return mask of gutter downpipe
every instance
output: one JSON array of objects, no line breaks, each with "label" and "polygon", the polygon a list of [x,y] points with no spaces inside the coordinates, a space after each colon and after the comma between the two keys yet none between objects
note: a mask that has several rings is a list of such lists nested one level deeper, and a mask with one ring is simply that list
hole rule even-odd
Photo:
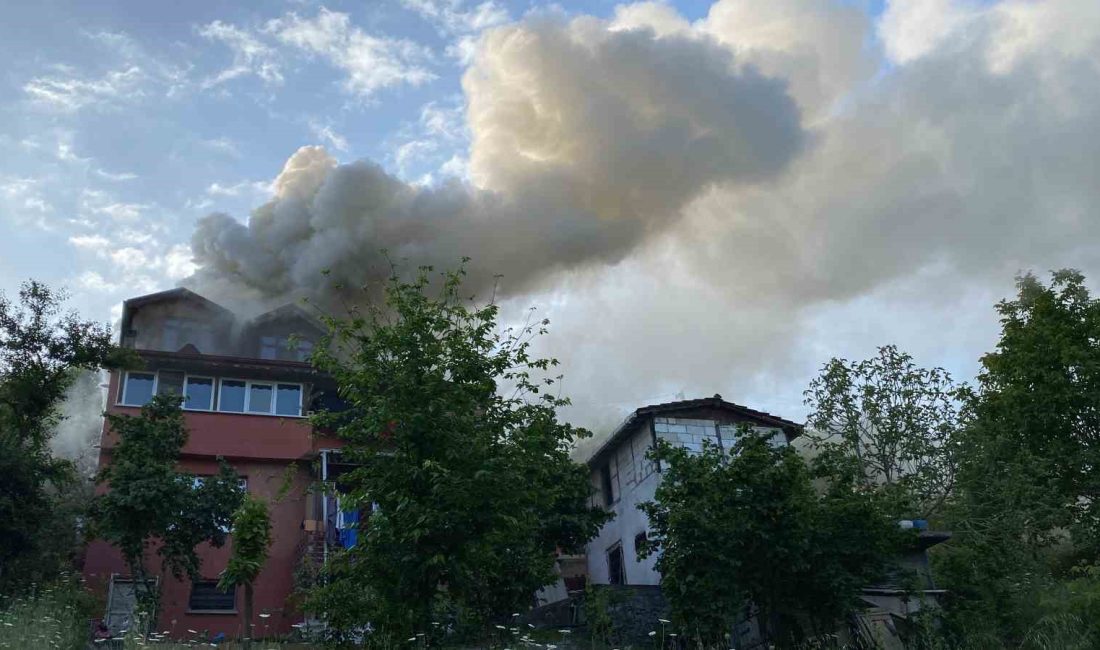
[{"label": "gutter downpipe", "polygon": [[323,541],[323,565],[327,565],[328,545],[328,500],[327,496],[328,488],[328,450],[321,450],[322,493]]}]

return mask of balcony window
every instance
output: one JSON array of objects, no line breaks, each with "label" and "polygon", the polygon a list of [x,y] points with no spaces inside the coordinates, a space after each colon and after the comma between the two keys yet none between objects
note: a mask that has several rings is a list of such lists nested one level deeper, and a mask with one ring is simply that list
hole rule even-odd
[{"label": "balcony window", "polygon": [[255,413],[272,413],[273,389],[273,385],[264,383],[254,383],[250,382],[247,408],[248,412]]},{"label": "balcony window", "polygon": [[148,403],[154,394],[156,385],[156,373],[140,372],[127,372],[124,378],[123,388],[120,403],[127,406],[142,406]]},{"label": "balcony window", "polygon": [[184,387],[184,401],[183,408],[190,410],[201,410],[208,411],[213,409],[214,391],[214,379],[206,377],[197,377],[187,376]]},{"label": "balcony window", "polygon": [[219,407],[220,411],[241,413],[245,411],[246,400],[247,396],[247,382],[238,380],[222,380],[220,384]]},{"label": "balcony window", "polygon": [[277,390],[276,407],[276,414],[280,415],[297,417],[302,415],[302,387],[298,384],[278,384]]},{"label": "balcony window", "polygon": [[303,410],[302,404],[303,388],[302,384],[289,384],[255,381],[222,379],[220,383],[219,403],[218,410],[225,412],[301,417]]}]

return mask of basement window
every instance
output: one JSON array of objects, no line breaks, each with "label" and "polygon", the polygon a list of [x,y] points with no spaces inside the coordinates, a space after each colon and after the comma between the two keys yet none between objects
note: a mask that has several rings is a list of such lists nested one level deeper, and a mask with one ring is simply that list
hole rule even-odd
[{"label": "basement window", "polygon": [[202,580],[193,583],[188,605],[189,612],[210,613],[236,613],[235,601],[236,589],[232,588],[226,592],[218,589],[216,580]]},{"label": "basement window", "polygon": [[139,372],[127,372],[124,379],[120,404],[128,406],[143,406],[148,403],[155,393],[157,373]]}]

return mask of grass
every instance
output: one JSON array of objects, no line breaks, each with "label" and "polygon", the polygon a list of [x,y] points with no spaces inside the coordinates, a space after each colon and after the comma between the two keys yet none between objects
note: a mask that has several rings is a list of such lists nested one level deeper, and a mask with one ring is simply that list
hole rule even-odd
[{"label": "grass", "polygon": [[66,577],[57,582],[46,586],[33,585],[27,594],[0,603],[0,649],[11,650],[30,648],[55,649],[83,649],[88,635],[87,619],[93,604],[74,579]]}]

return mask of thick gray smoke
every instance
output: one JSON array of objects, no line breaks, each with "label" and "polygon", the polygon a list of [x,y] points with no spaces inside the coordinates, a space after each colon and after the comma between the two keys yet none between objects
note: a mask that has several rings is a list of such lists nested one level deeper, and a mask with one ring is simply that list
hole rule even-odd
[{"label": "thick gray smoke", "polygon": [[944,364],[966,377],[996,332],[993,302],[1011,291],[1015,272],[1073,266],[1100,278],[1100,4],[1093,0],[971,2],[947,0],[889,0],[882,15],[872,19],[856,3],[815,0],[719,0],[700,21],[690,22],[662,3],[622,5],[611,20],[534,18],[486,32],[464,80],[470,140],[470,182],[423,188],[407,184],[367,162],[338,165],[317,147],[299,150],[276,182],[276,199],[254,211],[247,227],[222,214],[206,218],[193,238],[200,289],[259,297],[325,291],[324,276],[358,286],[384,269],[376,252],[385,247],[392,257],[449,267],[461,255],[473,256],[481,280],[501,273],[515,309],[538,304],[555,324],[544,351],[561,358],[580,422],[599,423],[646,402],[716,393],[794,418],[800,417],[800,393],[815,368],[832,355],[867,356],[877,344],[897,342],[925,364]]},{"label": "thick gray smoke", "polygon": [[463,255],[473,258],[471,276],[477,284],[502,274],[506,293],[526,290],[558,271],[618,263],[648,237],[664,231],[678,220],[685,205],[709,188],[753,185],[776,177],[805,145],[799,111],[782,81],[764,76],[710,39],[675,35],[656,39],[651,31],[612,31],[602,22],[583,17],[569,22],[546,18],[490,31],[464,80],[471,137],[470,166],[473,185],[454,180],[437,187],[414,187],[366,161],[340,165],[319,147],[304,147],[292,156],[275,182],[275,198],[254,211],[246,227],[224,213],[203,218],[192,240],[195,259],[202,269],[192,281],[208,293],[249,291],[263,297],[321,293],[334,284],[358,286],[389,271],[379,251],[384,248],[392,259],[452,268]]}]

